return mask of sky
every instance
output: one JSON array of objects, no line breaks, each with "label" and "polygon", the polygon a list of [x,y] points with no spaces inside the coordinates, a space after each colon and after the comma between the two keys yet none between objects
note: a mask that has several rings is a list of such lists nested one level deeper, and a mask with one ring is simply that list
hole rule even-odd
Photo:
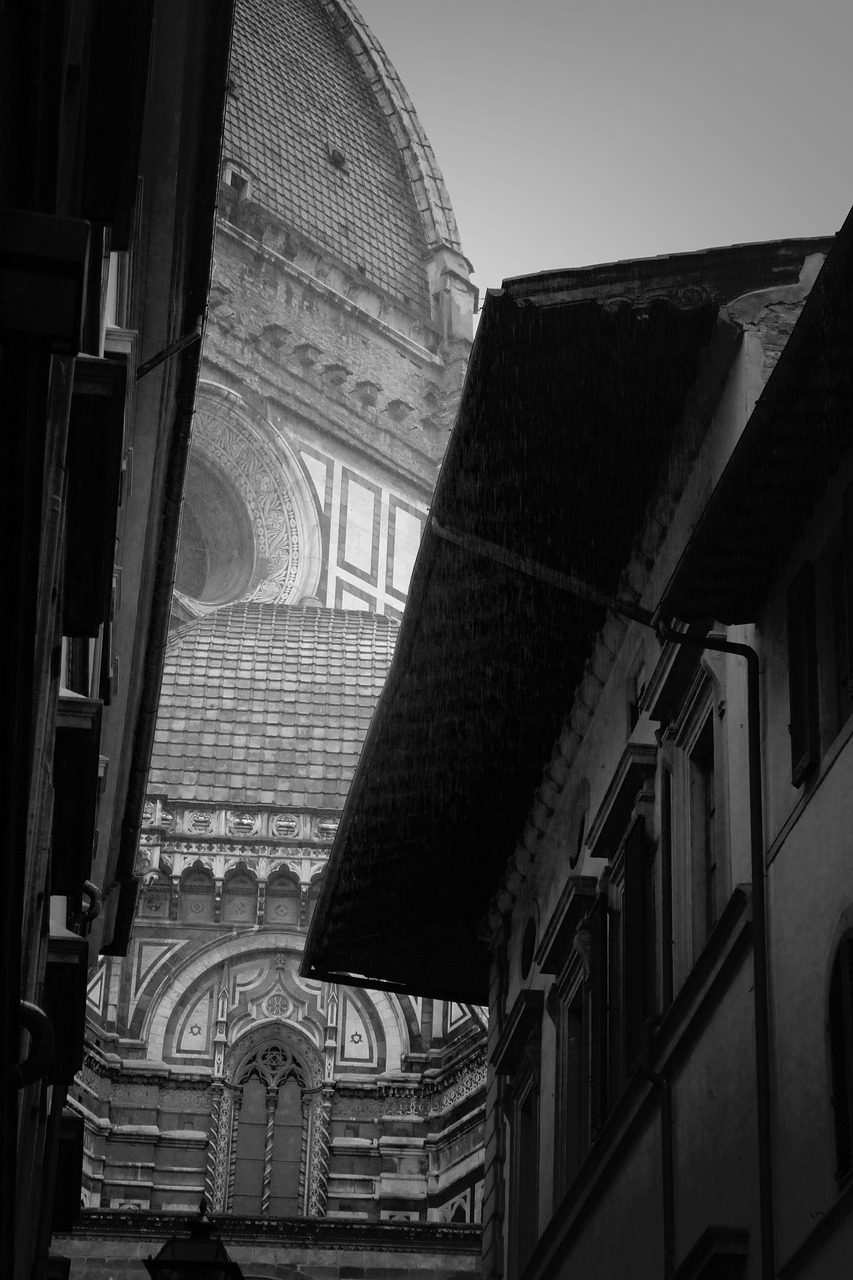
[{"label": "sky", "polygon": [[504,0],[355,0],[403,80],[433,147],[450,193],[466,254],[480,291],[514,275],[744,242],[835,233],[853,204],[853,0]]}]

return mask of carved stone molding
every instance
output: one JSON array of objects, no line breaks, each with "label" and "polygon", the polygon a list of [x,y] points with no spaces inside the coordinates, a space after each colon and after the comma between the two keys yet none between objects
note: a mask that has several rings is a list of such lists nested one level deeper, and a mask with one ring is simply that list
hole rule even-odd
[{"label": "carved stone molding", "polygon": [[250,587],[243,598],[266,602],[295,602],[316,592],[322,543],[318,519],[300,466],[284,438],[237,394],[214,384],[202,383],[193,433],[193,452],[218,467],[240,494],[250,518],[255,544],[255,568]]}]

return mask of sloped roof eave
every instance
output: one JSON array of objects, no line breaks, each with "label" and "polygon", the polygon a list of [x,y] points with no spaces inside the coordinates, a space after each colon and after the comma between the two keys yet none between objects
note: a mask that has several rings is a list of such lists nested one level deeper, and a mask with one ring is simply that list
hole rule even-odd
[{"label": "sloped roof eave", "polygon": [[[348,798],[302,962],[305,976],[353,975],[352,981],[393,983],[396,990],[486,1003],[489,957],[476,935],[490,897],[512,851],[596,633],[604,621],[604,610],[447,542],[426,528],[394,659]],[[431,510],[442,526],[506,546],[559,571],[574,572],[612,595],[672,441],[702,349],[715,326],[719,306],[739,292],[729,255],[736,251],[718,251],[693,269],[727,275],[726,287],[671,304],[663,296],[600,308],[592,297],[558,306],[538,306],[534,278],[525,297],[518,290],[489,296],[476,339],[457,421]],[[808,250],[768,245],[756,269],[756,246],[748,246],[751,288],[778,283],[782,256],[793,280]],[[620,394],[631,398],[629,434]],[[608,362],[620,375],[604,377]]]}]

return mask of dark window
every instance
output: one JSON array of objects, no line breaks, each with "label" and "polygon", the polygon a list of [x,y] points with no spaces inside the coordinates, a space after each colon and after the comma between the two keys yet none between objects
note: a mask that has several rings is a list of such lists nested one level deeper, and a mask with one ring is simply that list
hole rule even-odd
[{"label": "dark window", "polygon": [[690,755],[691,849],[697,894],[696,901],[696,923],[699,946],[703,945],[718,917],[718,839],[716,815],[716,789],[713,717],[709,714]]},{"label": "dark window", "polygon": [[527,989],[520,992],[502,1028],[492,1059],[496,1075],[508,1077],[503,1097],[503,1110],[508,1126],[507,1186],[506,1190],[508,1275],[512,1280],[522,1272],[538,1238],[539,1101],[543,992]]},{"label": "dark window", "polygon": [[590,1079],[590,1135],[594,1139],[608,1114],[609,1052],[609,1022],[608,1011],[609,977],[608,909],[605,898],[599,897],[590,911],[588,919],[590,948],[589,963],[589,1011],[590,1045],[589,1069]]},{"label": "dark window", "polygon": [[232,1142],[234,1146],[234,1180],[230,1208],[237,1215],[285,1217],[298,1215],[300,1211],[299,1193],[304,1123],[302,1097],[306,1083],[305,1074],[286,1046],[271,1043],[261,1047],[240,1073],[240,1084],[235,1092]]},{"label": "dark window", "polygon": [[557,1200],[565,1193],[585,1154],[588,1144],[588,1117],[587,1104],[588,1092],[589,1032],[583,988],[577,986],[572,994],[561,1000],[558,1006],[556,1023],[557,1043],[556,1118],[555,1135],[555,1189]]},{"label": "dark window", "polygon": [[645,822],[637,817],[625,841],[623,918],[624,924],[624,1043],[626,1071],[630,1074],[641,1060],[643,1029],[646,1020],[654,1016],[656,1000],[655,891],[653,849],[646,837]]},{"label": "dark window", "polygon": [[520,961],[522,979],[527,979],[533,960],[536,941],[536,925],[535,920],[532,916],[527,922],[523,936]]},{"label": "dark window", "polygon": [[[819,706],[815,582],[814,566],[807,561],[800,568],[789,587],[787,602],[787,621],[792,781],[794,786],[800,786],[819,759]],[[840,683],[846,688],[847,676],[846,606],[843,585],[843,564],[840,557],[833,567],[835,607],[842,611],[842,626],[836,613],[836,663]]]},{"label": "dark window", "polygon": [[517,1276],[521,1273],[537,1241],[538,1230],[538,1083],[531,1069],[513,1083],[514,1103],[511,1109],[511,1147],[512,1151],[510,1213],[510,1256],[513,1264],[511,1274]]},{"label": "dark window", "polygon": [[840,546],[832,561],[832,626],[835,648],[834,652],[837,702],[837,729],[845,723],[853,710],[853,485],[845,493],[843,499]]},{"label": "dark window", "polygon": [[249,187],[249,181],[245,176],[233,169],[228,170],[227,183],[241,196],[248,195]]},{"label": "dark window", "polygon": [[853,1173],[853,1136],[851,1132],[851,1103],[853,1099],[853,934],[848,934],[842,939],[835,956],[831,974],[829,992],[828,1025],[836,1149],[836,1176],[839,1186],[846,1185]]}]

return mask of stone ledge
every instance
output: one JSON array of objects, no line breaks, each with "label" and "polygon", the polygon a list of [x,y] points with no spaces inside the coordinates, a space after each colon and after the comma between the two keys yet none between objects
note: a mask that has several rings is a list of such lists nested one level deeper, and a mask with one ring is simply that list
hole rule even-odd
[{"label": "stone ledge", "polygon": [[[482,1233],[480,1225],[395,1222],[336,1221],[328,1219],[286,1218],[271,1219],[235,1217],[231,1215],[211,1215],[212,1224],[227,1246],[233,1242],[274,1240],[280,1244],[324,1249],[346,1249],[448,1253],[480,1254]],[[85,1210],[70,1239],[105,1237],[156,1241],[187,1232],[198,1214],[161,1213],[105,1210]]]}]

